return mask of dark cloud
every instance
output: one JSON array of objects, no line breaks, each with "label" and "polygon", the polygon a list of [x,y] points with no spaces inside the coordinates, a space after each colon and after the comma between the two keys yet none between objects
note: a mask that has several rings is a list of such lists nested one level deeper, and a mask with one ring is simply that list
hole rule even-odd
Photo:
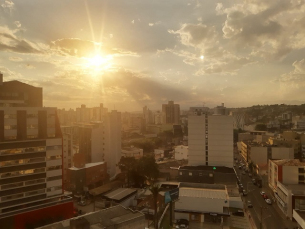
[{"label": "dark cloud", "polygon": [[15,34],[16,31],[13,31],[6,27],[1,27],[0,25],[0,51],[8,51],[20,53],[41,53],[41,50],[34,44],[24,39],[17,37]]}]

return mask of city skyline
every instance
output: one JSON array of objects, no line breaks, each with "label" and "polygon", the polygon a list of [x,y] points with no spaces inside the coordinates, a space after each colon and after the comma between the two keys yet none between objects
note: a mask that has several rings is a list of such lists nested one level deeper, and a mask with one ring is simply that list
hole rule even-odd
[{"label": "city skyline", "polygon": [[257,0],[208,2],[204,1],[185,1],[179,0],[163,2],[156,2],[135,0],[131,1],[73,1],[0,0],[0,70],[4,75],[4,81],[16,80],[43,88],[44,105],[61,108],[76,108],[85,103],[89,108],[103,103],[110,108],[114,107],[121,111],[139,111],[146,105],[151,110],[160,110],[162,104],[172,100],[184,109],[193,106],[207,106],[212,108],[224,102],[227,107],[245,107],[260,104],[302,104],[305,71],[304,41],[305,11],[305,1],[267,1]]}]

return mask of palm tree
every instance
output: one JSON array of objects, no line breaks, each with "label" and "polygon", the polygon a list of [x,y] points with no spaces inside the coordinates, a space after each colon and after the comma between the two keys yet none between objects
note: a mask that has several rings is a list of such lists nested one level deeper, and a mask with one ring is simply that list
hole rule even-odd
[{"label": "palm tree", "polygon": [[157,203],[158,205],[158,198],[160,190],[160,186],[156,184],[153,184],[149,189],[151,192],[153,197],[154,207],[154,225],[156,229],[158,229],[158,214],[157,210],[158,206]]}]

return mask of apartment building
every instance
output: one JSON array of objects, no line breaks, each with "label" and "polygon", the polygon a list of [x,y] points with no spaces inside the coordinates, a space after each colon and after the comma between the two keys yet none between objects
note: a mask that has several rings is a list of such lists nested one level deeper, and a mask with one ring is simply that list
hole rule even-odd
[{"label": "apartment building", "polygon": [[269,169],[268,180],[269,186],[274,192],[277,204],[282,211],[288,218],[292,219],[293,215],[293,210],[297,210],[304,211],[305,209],[304,205],[305,193],[305,186],[304,188],[305,180],[305,163],[301,162],[297,159],[284,159],[282,160],[269,160]]},{"label": "apartment building", "polygon": [[1,93],[3,93],[3,88],[10,93],[10,96],[6,95],[1,97],[0,118],[0,225],[6,228],[24,228],[26,224],[38,220],[41,213],[53,212],[51,216],[56,216],[67,218],[73,216],[73,202],[62,196],[63,193],[62,184],[63,167],[62,136],[56,111],[56,108],[50,108],[42,107],[42,89],[38,88],[16,81],[2,83]]},{"label": "apartment building", "polygon": [[188,140],[189,152],[188,159],[191,166],[203,165],[222,166],[233,167],[233,120],[232,116],[218,115],[210,115],[206,114],[203,110],[195,109],[191,109],[192,112],[189,113],[188,120]]},{"label": "apartment building", "polygon": [[162,109],[163,119],[162,124],[170,124],[168,123],[175,124],[180,124],[180,105],[178,104],[174,104],[174,101],[168,101],[168,104],[162,104]]},{"label": "apartment building", "polygon": [[120,161],[121,155],[121,113],[116,111],[108,112],[104,117],[104,121],[100,122],[95,122],[79,124],[79,153],[80,153],[85,155],[85,163],[93,163],[105,161],[107,165],[108,174],[112,177],[116,175],[119,171],[116,165]]}]

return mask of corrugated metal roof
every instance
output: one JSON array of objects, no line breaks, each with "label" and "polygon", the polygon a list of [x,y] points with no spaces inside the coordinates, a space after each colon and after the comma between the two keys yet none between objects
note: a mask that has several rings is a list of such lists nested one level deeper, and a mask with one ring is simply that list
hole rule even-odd
[{"label": "corrugated metal roof", "polygon": [[179,198],[180,196],[189,197],[207,198],[214,199],[228,199],[226,191],[226,190],[205,189],[193,188],[180,188],[179,191]]},{"label": "corrugated metal roof", "polygon": [[124,188],[120,188],[118,189],[113,191],[104,196],[110,199],[117,200],[119,201],[120,200],[131,194],[136,192],[137,191],[136,189]]}]

